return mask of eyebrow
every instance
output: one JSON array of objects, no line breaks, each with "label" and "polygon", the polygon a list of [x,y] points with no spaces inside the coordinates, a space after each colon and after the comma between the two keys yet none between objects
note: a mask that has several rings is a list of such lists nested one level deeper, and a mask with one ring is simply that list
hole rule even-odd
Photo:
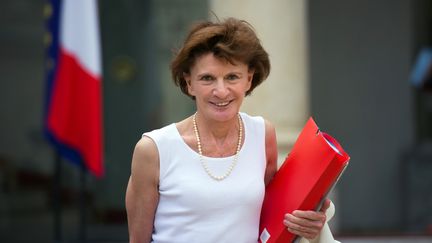
[{"label": "eyebrow", "polygon": [[201,73],[196,75],[199,79],[200,78],[204,76],[210,76],[214,77],[214,75],[210,73],[206,72],[205,73]]},{"label": "eyebrow", "polygon": [[[212,76],[214,77],[215,75],[209,72],[204,72],[196,75],[198,76],[196,77],[202,77],[208,75],[208,76]],[[224,76],[229,75],[235,74],[236,75],[241,76],[242,74],[242,72],[232,71],[234,72],[230,72],[224,75]]]},{"label": "eyebrow", "polygon": [[227,74],[235,74],[241,76],[242,74],[242,72],[230,72]]}]

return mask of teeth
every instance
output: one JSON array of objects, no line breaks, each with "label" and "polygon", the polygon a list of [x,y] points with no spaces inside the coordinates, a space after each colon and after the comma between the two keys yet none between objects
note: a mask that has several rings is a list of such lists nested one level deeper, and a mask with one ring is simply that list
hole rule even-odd
[{"label": "teeth", "polygon": [[214,103],[218,106],[225,106],[229,104],[229,102],[222,102],[218,103]]}]

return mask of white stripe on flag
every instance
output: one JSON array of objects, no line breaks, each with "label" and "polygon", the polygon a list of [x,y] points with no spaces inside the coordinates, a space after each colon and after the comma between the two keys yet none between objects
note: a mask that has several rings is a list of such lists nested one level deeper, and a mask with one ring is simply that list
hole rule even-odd
[{"label": "white stripe on flag", "polygon": [[64,0],[63,3],[61,13],[61,23],[60,44],[62,48],[66,49],[66,51],[73,54],[84,69],[90,72],[90,74],[98,78],[101,76],[100,46],[99,35],[97,2],[94,0]]}]

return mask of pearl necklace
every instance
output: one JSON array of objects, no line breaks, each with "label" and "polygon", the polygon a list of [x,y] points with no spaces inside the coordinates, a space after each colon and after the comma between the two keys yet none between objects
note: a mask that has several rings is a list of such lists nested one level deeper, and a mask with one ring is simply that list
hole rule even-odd
[{"label": "pearl necklace", "polygon": [[196,122],[196,112],[193,116],[193,124],[194,132],[196,137],[198,150],[200,158],[200,161],[206,173],[213,179],[217,181],[219,181],[223,180],[229,176],[233,170],[238,161],[238,157],[241,146],[243,129],[242,128],[242,124],[240,115],[238,113],[239,131],[238,142],[235,155],[233,161],[226,172],[222,175],[218,176],[213,174],[207,164],[204,160],[203,156],[201,143]]}]

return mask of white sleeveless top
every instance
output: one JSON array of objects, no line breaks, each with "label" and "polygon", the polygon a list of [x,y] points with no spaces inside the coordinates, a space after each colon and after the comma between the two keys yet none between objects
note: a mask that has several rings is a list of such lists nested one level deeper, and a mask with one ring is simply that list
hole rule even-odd
[{"label": "white sleeveless top", "polygon": [[[225,243],[257,243],[258,237],[260,212],[265,190],[264,179],[266,165],[265,146],[265,125],[262,117],[252,117],[244,113],[240,113],[243,121],[245,132],[245,138],[244,143],[240,151],[237,164],[230,175],[222,181],[216,181],[207,175],[200,162],[199,154],[185,143],[174,124],[144,134],[152,139],[158,147],[160,161],[159,201],[155,216],[152,243]],[[215,158],[203,156],[213,174],[218,175],[224,174],[235,157]]]}]

